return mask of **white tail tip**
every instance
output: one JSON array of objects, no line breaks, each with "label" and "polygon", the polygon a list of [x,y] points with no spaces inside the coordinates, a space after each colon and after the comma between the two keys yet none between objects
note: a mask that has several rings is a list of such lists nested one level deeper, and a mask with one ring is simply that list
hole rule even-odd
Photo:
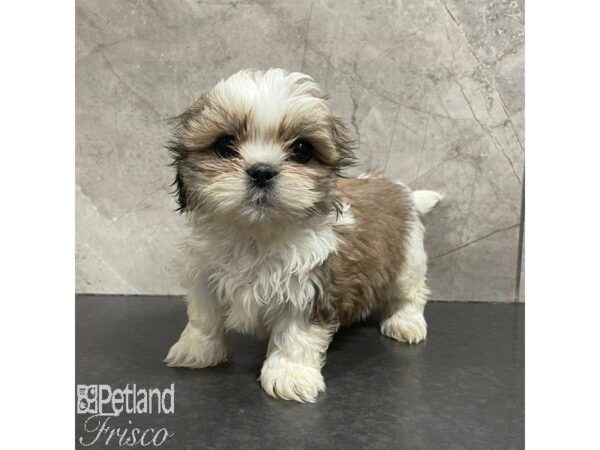
[{"label": "white tail tip", "polygon": [[443,198],[443,195],[434,191],[426,190],[419,190],[412,193],[414,203],[418,212],[422,215],[426,214],[432,210]]}]

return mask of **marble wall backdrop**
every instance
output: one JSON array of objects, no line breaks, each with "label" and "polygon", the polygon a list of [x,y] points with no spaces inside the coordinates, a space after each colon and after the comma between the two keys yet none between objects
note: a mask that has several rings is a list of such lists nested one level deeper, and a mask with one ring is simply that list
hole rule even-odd
[{"label": "marble wall backdrop", "polygon": [[513,302],[523,299],[520,242],[522,215],[524,116],[523,0],[408,0],[354,1],[344,0],[286,1],[264,0],[171,1],[78,0],[76,5],[77,259],[77,291],[87,293],[182,294],[172,264],[176,244],[183,234],[182,218],[174,213],[175,203],[169,193],[172,174],[164,145],[170,129],[164,120],[181,112],[194,98],[218,81],[241,68],[282,67],[311,74],[330,96],[333,110],[347,122],[359,142],[361,167],[378,166],[390,177],[402,179],[412,187],[442,190],[447,198],[427,219],[431,286],[436,300]]}]

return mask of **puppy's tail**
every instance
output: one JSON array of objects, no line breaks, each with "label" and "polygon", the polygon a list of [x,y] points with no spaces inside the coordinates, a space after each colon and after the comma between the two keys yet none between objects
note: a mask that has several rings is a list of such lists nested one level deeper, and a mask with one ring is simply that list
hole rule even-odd
[{"label": "puppy's tail", "polygon": [[443,199],[443,195],[437,192],[428,190],[418,190],[412,192],[412,196],[417,210],[419,214],[424,215],[428,213]]}]

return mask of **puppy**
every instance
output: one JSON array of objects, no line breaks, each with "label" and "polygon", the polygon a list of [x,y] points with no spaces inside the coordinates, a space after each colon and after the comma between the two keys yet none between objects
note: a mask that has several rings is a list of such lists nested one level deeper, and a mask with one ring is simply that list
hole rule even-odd
[{"label": "puppy", "polygon": [[187,298],[188,322],[178,341],[171,347],[165,361],[170,366],[204,368],[226,362],[229,352],[227,335],[230,330],[268,336],[267,355],[258,378],[267,395],[283,399],[311,403],[326,388],[321,371],[329,343],[338,328],[366,318],[374,310],[382,311],[381,333],[393,339],[412,344],[425,340],[427,328],[423,313],[429,292],[426,283],[426,256],[423,245],[424,230],[418,215],[430,211],[442,197],[433,191],[410,191],[405,185],[377,176],[342,178],[342,170],[355,161],[348,130],[331,112],[317,85],[308,75],[272,69],[263,72],[243,70],[218,83],[213,89],[200,97],[178,118],[170,148],[176,170],[175,186],[179,209],[187,215],[191,235],[183,244],[182,278],[189,291]]}]

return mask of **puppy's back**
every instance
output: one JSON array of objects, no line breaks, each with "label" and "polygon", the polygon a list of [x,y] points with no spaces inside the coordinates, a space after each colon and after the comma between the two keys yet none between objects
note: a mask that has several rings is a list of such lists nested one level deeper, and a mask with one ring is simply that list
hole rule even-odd
[{"label": "puppy's back", "polygon": [[338,190],[341,201],[348,205],[347,209],[354,219],[352,224],[335,229],[340,240],[338,252],[331,257],[328,265],[332,296],[331,301],[341,324],[348,324],[365,318],[382,302],[394,295],[393,288],[404,263],[406,243],[417,216],[411,192],[408,188],[384,178],[364,178],[360,179],[342,179],[338,181]]}]

